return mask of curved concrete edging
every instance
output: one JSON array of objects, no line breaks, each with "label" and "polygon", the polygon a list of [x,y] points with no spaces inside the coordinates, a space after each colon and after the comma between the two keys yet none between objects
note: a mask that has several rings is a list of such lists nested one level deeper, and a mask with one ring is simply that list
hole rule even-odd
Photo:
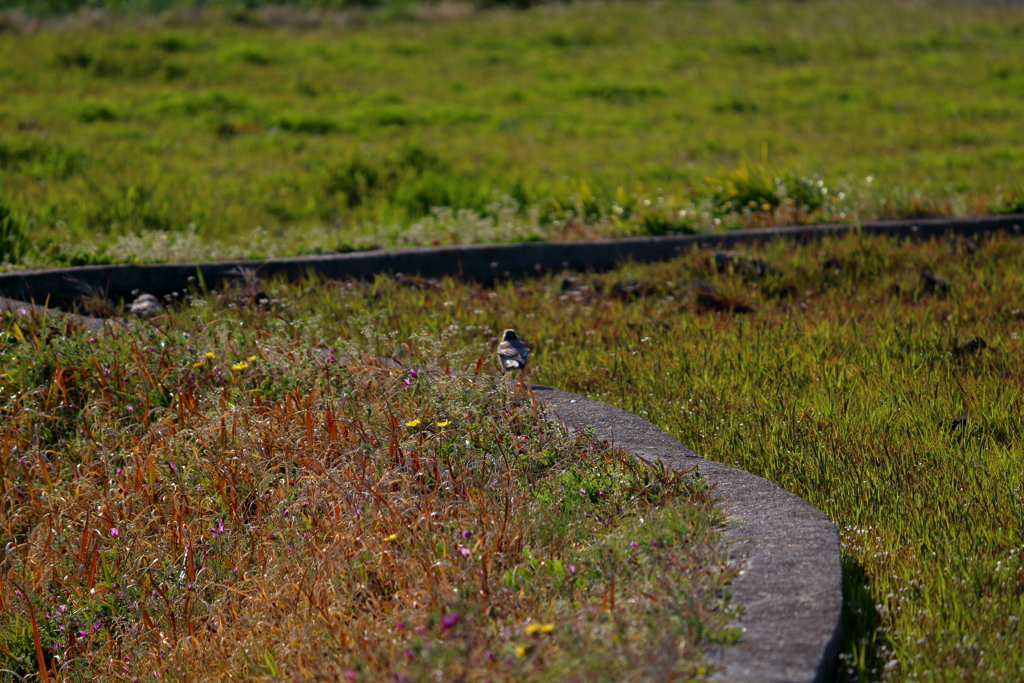
[{"label": "curved concrete edging", "polygon": [[294,280],[312,271],[334,280],[347,277],[366,278],[382,272],[417,274],[427,277],[458,275],[486,283],[501,277],[563,269],[608,269],[628,259],[643,262],[669,259],[692,245],[727,247],[741,243],[760,242],[778,238],[804,240],[858,232],[909,237],[938,237],[949,233],[966,236],[998,231],[1022,233],[1024,214],[965,218],[868,222],[860,225],[840,224],[753,229],[708,234],[598,240],[586,242],[547,242],[408,248],[290,258],[197,263],[94,266],[22,270],[0,274],[0,295],[21,301],[39,301],[48,295],[55,304],[66,306],[78,300],[85,290],[96,290],[113,299],[129,299],[135,290],[159,295],[185,290],[193,283],[201,282],[211,287],[240,273],[241,269],[253,269],[261,275],[284,275]]},{"label": "curved concrete edging", "polygon": [[831,680],[836,666],[840,640],[843,601],[840,546],[837,528],[825,514],[768,479],[699,456],[659,427],[621,408],[549,387],[533,386],[534,396],[569,426],[593,428],[597,437],[647,460],[661,460],[673,468],[686,469],[695,465],[720,496],[731,524],[723,535],[731,544],[732,560],[741,567],[741,573],[730,585],[734,597],[746,610],[738,624],[744,631],[737,643],[711,651],[709,660],[722,668],[713,679],[725,683],[821,683]]}]

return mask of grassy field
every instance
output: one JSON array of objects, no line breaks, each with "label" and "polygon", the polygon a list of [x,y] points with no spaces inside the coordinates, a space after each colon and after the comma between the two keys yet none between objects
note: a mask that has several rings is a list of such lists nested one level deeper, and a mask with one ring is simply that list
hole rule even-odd
[{"label": "grassy field", "polygon": [[[74,15],[48,30],[3,33],[0,47],[0,203],[1,249],[10,261],[39,264],[283,254],[415,243],[525,240],[709,230],[742,225],[1022,210],[1024,53],[1024,8],[947,2],[715,2],[589,3],[480,11],[469,5],[413,6],[336,14],[281,10],[178,12],[149,16]],[[5,26],[27,28],[25,20],[8,13]]]},{"label": "grassy field", "polygon": [[333,287],[317,298],[320,317],[308,316],[309,297],[293,286],[270,306],[257,306],[251,296],[195,298],[168,315],[91,336],[14,310],[1,323],[0,510],[0,680],[112,680],[266,680],[419,681],[435,679],[513,681],[696,680],[709,670],[699,658],[706,645],[730,643],[727,550],[719,538],[721,515],[703,481],[644,464],[580,435],[571,437],[543,418],[516,381],[502,381],[481,366],[474,351],[453,347],[450,332],[402,337],[378,332],[369,318],[348,304],[363,288]]},{"label": "grassy field", "polygon": [[[435,285],[379,278],[375,283],[343,286],[347,310],[372,316],[378,329],[392,329],[402,336],[425,325],[473,357],[490,357],[498,331],[512,321],[532,346],[536,361],[531,380],[591,395],[632,410],[660,425],[703,454],[775,480],[833,516],[841,533],[847,608],[842,658],[844,680],[1014,681],[1024,671],[1019,622],[1024,616],[1024,567],[1021,563],[1024,426],[1020,413],[1024,316],[1024,246],[1019,238],[995,237],[980,244],[956,240],[919,243],[853,237],[801,246],[772,244],[717,268],[710,252],[694,251],[665,264],[627,266],[605,274],[576,274],[500,285],[493,290],[446,280]],[[309,316],[321,316],[318,297],[295,301]]]},{"label": "grassy field", "polygon": [[[371,283],[263,283],[272,304],[253,314],[240,292],[172,308],[173,320],[99,346],[80,338],[39,337],[47,356],[71,353],[75,363],[34,365],[27,361],[41,356],[28,335],[24,344],[8,318],[5,355],[8,421],[4,462],[11,472],[31,472],[33,482],[88,496],[82,477],[121,458],[136,468],[125,481],[144,490],[153,475],[169,487],[173,473],[145,469],[162,461],[138,441],[171,425],[188,401],[179,385],[195,362],[213,390],[221,377],[233,384],[227,394],[206,393],[204,440],[241,439],[238,410],[282,411],[291,443],[328,420],[321,412],[309,423],[282,366],[291,348],[281,336],[323,346],[337,337],[374,355],[395,356],[408,368],[448,366],[438,379],[490,371],[498,331],[512,322],[533,348],[532,380],[595,396],[643,415],[705,455],[773,479],[830,514],[841,530],[846,606],[843,650],[843,680],[1013,681],[1024,669],[1017,626],[1024,615],[1024,569],[1021,565],[1024,425],[1020,416],[1024,306],[1024,245],[1019,238],[997,235],[980,243],[956,239],[920,243],[856,236],[801,246],[775,242],[742,255],[694,250],[666,263],[503,283],[491,289],[447,279],[438,282],[382,277]],[[82,420],[112,420],[119,413],[127,428],[108,435],[121,449],[106,454],[98,436],[49,431]],[[408,408],[390,408],[396,418],[433,433],[452,411],[415,402]],[[95,387],[95,400],[78,414],[61,407],[73,366],[90,377],[74,394],[81,405],[83,386]],[[303,392],[318,401],[342,391],[314,371],[296,370]],[[81,564],[90,547],[79,515],[61,542],[76,544],[65,560]],[[464,423],[471,434],[517,433],[523,414],[513,410],[509,423]],[[118,411],[122,400],[140,410],[146,397],[164,422],[144,425]],[[102,392],[104,364],[125,383],[113,401]],[[217,522],[216,495],[208,507],[188,507],[204,524]],[[272,410],[261,397],[282,381],[288,389]],[[183,449],[180,457],[200,476],[205,456]],[[262,349],[251,367],[233,370],[254,348]],[[149,551],[163,558],[183,556],[158,543]],[[169,498],[160,503],[166,520],[181,506]],[[204,360],[205,345],[217,343],[216,363]],[[416,349],[424,337],[439,340],[430,352]],[[366,340],[363,328],[393,332]],[[260,465],[292,471],[277,458]],[[6,582],[5,605],[15,605]],[[368,378],[382,369],[366,366]]]}]

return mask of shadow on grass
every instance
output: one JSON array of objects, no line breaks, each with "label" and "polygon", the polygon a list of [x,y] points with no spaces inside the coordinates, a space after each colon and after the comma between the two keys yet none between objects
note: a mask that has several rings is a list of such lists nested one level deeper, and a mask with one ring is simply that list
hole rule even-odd
[{"label": "shadow on grass", "polygon": [[877,681],[881,679],[883,668],[891,652],[887,639],[881,629],[881,616],[876,608],[878,603],[864,567],[855,559],[844,553],[842,560],[844,604],[840,657],[836,680],[842,683],[857,683]]}]

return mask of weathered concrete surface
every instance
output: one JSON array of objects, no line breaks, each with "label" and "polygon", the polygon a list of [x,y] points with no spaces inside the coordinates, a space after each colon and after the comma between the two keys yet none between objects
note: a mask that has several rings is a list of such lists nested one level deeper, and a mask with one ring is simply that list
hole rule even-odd
[{"label": "weathered concrete surface", "polygon": [[722,667],[715,680],[731,683],[820,683],[831,679],[837,661],[842,611],[842,588],[840,546],[836,527],[828,517],[802,499],[765,479],[699,456],[657,426],[623,409],[556,389],[533,386],[534,397],[572,428],[593,427],[598,437],[648,460],[661,459],[674,468],[694,467],[714,486],[732,523],[724,535],[732,544],[732,558],[743,571],[730,585],[735,598],[746,610],[738,625],[744,632],[737,643],[709,653],[711,662]]},{"label": "weathered concrete surface", "polygon": [[80,324],[89,331],[98,332],[114,322],[107,320],[85,316],[69,314],[63,311],[21,301],[0,297],[0,312],[7,313],[13,313],[17,315],[29,315],[37,317],[47,316],[52,319],[68,318]]},{"label": "weathered concrete surface", "polygon": [[742,230],[712,234],[601,240],[570,243],[531,243],[409,248],[291,258],[198,263],[93,266],[72,268],[23,270],[0,274],[0,295],[27,301],[43,301],[48,294],[54,304],[68,307],[90,288],[112,299],[131,300],[135,290],[160,296],[203,283],[210,288],[237,277],[241,269],[256,270],[261,277],[282,274],[293,280],[314,272],[329,278],[367,278],[379,273],[403,273],[434,277],[457,275],[484,283],[505,277],[563,269],[609,269],[629,259],[641,262],[665,260],[694,245],[723,247],[781,239],[809,240],[856,231],[910,237],[939,237],[947,234],[976,235],[999,230],[1020,234],[1024,228],[1024,214],[968,218],[873,222],[860,225],[839,224]]}]

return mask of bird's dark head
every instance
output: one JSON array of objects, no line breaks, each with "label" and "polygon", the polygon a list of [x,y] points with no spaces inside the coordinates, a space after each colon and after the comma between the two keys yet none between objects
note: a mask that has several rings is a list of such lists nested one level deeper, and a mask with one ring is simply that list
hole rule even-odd
[{"label": "bird's dark head", "polygon": [[506,329],[503,334],[502,341],[514,341],[519,339],[514,329]]}]

